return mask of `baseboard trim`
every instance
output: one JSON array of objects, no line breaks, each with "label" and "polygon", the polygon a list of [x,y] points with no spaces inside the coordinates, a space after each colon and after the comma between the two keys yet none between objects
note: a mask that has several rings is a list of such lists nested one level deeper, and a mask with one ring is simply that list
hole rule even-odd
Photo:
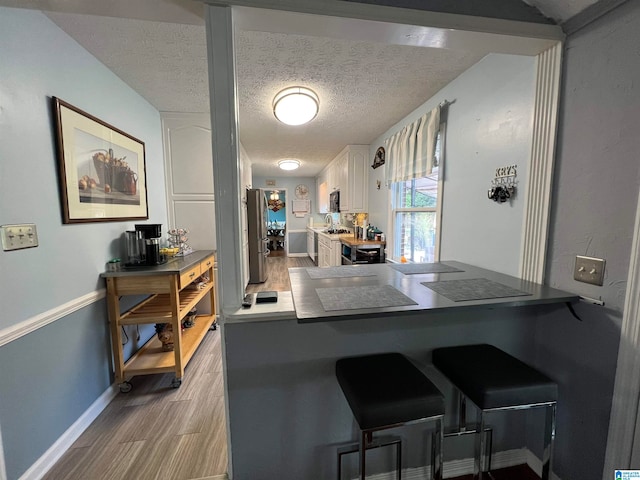
[{"label": "baseboard trim", "polygon": [[55,464],[98,416],[115,397],[119,391],[118,387],[114,384],[109,387],[56,441],[18,480],[40,480]]},{"label": "baseboard trim", "polygon": [[290,253],[286,256],[291,257],[307,257],[308,255],[309,254],[302,252],[304,253]]},{"label": "baseboard trim", "polygon": [[100,289],[72,300],[64,304],[54,308],[4,329],[0,330],[0,347],[18,339],[30,333],[93,303],[105,297],[106,293],[106,289]]}]

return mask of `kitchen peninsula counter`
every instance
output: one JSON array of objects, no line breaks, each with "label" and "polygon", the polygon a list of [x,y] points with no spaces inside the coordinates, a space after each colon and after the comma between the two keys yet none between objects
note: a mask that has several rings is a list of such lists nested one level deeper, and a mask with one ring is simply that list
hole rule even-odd
[{"label": "kitchen peninsula counter", "polygon": [[[292,299],[281,291],[277,303],[267,306],[255,305],[226,319],[222,329],[223,334],[230,437],[234,439],[234,476],[240,478],[308,478],[328,480],[337,478],[335,457],[338,446],[352,443],[357,436],[352,413],[335,377],[335,362],[341,358],[384,352],[398,352],[406,356],[434,382],[447,398],[447,405],[455,405],[455,397],[449,384],[431,364],[431,353],[435,348],[462,344],[489,343],[517,357],[559,381],[560,390],[569,389],[568,374],[561,368],[548,370],[540,359],[545,351],[545,337],[535,335],[536,327],[552,318],[556,321],[577,322],[563,303],[578,300],[576,295],[457,262],[445,262],[448,273],[413,274],[403,273],[397,269],[433,268],[413,266],[419,264],[373,264],[320,268],[290,268]],[[456,302],[424,286],[422,282],[474,279],[482,278],[525,294],[512,297]],[[416,304],[351,309],[349,290],[354,287],[369,289],[390,287]],[[497,417],[491,423],[501,435],[494,437],[493,451],[497,454],[522,450],[523,432],[528,431],[526,416],[509,417],[510,428],[504,428],[505,420]],[[403,463],[409,472],[424,470],[424,430],[417,428],[407,432],[407,441],[403,450]],[[318,292],[330,288],[340,309],[325,311]],[[465,444],[453,442],[446,450],[451,458],[467,458],[469,454]],[[274,441],[274,433],[287,440],[288,455],[281,455],[283,442]],[[366,301],[373,303],[384,295],[365,293]],[[343,472],[343,478],[353,478],[358,472]],[[357,270],[367,276],[344,277]],[[560,415],[566,415],[564,404],[560,403]],[[256,453],[255,444],[264,446]]]},{"label": "kitchen peninsula counter", "polygon": [[[364,318],[380,317],[391,314],[406,315],[457,309],[511,307],[542,304],[574,302],[580,299],[577,295],[463,263],[452,261],[446,261],[434,264],[372,264],[351,266],[333,267],[324,274],[314,269],[301,267],[289,269],[292,295],[298,323],[307,323]],[[422,283],[443,289],[453,290],[449,295],[454,298],[457,290],[479,287],[481,292],[471,292],[470,295],[482,296],[483,287],[494,288],[496,298],[451,299]],[[442,266],[448,272],[432,273],[414,273],[423,266]],[[358,297],[367,294],[369,290],[379,294],[359,308]],[[399,269],[409,270],[413,267],[413,273],[402,273]],[[389,296],[389,305],[385,303],[384,294]],[[471,282],[454,283],[464,279]]]}]

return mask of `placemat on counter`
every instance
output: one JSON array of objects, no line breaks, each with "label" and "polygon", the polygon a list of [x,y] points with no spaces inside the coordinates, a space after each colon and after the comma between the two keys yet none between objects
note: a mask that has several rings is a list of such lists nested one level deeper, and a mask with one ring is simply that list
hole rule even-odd
[{"label": "placemat on counter", "polygon": [[390,285],[383,285],[381,286],[365,286],[343,287],[316,288],[316,292],[320,300],[325,311],[348,310],[368,308],[375,308],[399,306],[414,305],[418,303],[408,297],[395,288]]},{"label": "placemat on counter", "polygon": [[489,280],[485,278],[478,278],[474,279],[470,279],[448,280],[432,282],[421,282],[421,284],[455,302],[463,301],[476,300],[522,296],[528,296],[532,294]]},{"label": "placemat on counter", "polygon": [[363,266],[333,266],[335,267],[315,268],[307,268],[306,270],[311,279],[341,278],[368,276],[376,276],[375,272]]},{"label": "placemat on counter", "polygon": [[456,272],[461,272],[465,271],[443,263],[435,262],[437,263],[419,263],[411,264],[407,263],[403,264],[390,264],[390,267],[406,275],[419,274],[445,273]]}]

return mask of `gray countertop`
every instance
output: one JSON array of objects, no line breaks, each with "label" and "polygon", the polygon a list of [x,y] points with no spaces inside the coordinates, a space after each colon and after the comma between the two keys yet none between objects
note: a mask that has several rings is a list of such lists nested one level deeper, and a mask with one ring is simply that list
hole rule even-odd
[{"label": "gray countertop", "polygon": [[[377,264],[336,267],[350,269],[362,269],[363,276],[350,276],[338,275],[327,278],[312,278],[306,267],[290,268],[289,273],[294,306],[299,323],[307,323],[384,316],[390,314],[413,314],[428,311],[441,311],[449,309],[509,307],[540,304],[574,302],[580,299],[578,295],[455,261],[442,261],[445,265],[462,270],[457,272],[405,274],[395,269],[389,264]],[[460,300],[460,291],[469,290],[469,295],[482,296],[483,292],[494,292],[498,298]],[[436,293],[435,289],[446,294],[448,288],[454,301],[441,293]],[[422,284],[428,282],[438,282],[431,288]],[[466,281],[450,283],[455,280]]]},{"label": "gray countertop", "polygon": [[102,277],[150,276],[159,275],[164,275],[168,273],[180,273],[184,272],[209,256],[214,255],[216,251],[210,250],[197,250],[185,256],[176,257],[172,257],[168,259],[167,263],[156,266],[145,266],[129,268],[123,268],[117,271],[106,271],[101,274]]}]

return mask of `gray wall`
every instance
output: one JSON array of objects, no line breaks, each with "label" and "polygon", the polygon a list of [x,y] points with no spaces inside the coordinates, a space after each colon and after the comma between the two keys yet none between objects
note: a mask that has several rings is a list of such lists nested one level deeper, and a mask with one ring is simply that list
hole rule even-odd
[{"label": "gray wall", "polygon": [[[584,321],[561,321],[553,314],[541,316],[537,326],[537,359],[551,371],[563,372],[562,381],[568,383],[560,391],[556,472],[562,478],[599,478],[603,467],[629,261],[640,179],[640,140],[637,117],[640,110],[640,58],[637,53],[640,42],[640,1],[632,0],[567,39],[565,53],[559,134],[547,262],[547,281],[549,285],[606,301],[605,307],[582,304],[575,308]],[[571,275],[576,254],[606,258],[605,286],[599,287],[576,282]],[[610,472],[604,472],[604,478],[609,478]]]},{"label": "gray wall", "polygon": [[[99,277],[108,259],[122,256],[120,236],[135,222],[115,222],[62,225],[57,178],[55,147],[50,97],[56,96],[131,134],[145,142],[150,222],[167,224],[160,114],[40,12],[18,9],[0,8],[0,175],[0,224],[35,223],[39,234],[39,248],[0,253],[0,301],[3,311],[0,321],[0,332],[103,287],[104,283]],[[17,478],[40,457],[112,382],[105,302],[100,301],[0,348],[0,422],[9,480]],[[142,331],[142,342],[152,334],[152,327]],[[133,339],[126,350],[132,350]]]},{"label": "gray wall", "polygon": [[[533,104],[535,84],[535,57],[491,54],[487,56],[449,84],[419,108],[371,143],[371,158],[388,137],[400,128],[436,106],[444,100],[455,101],[448,109],[444,174],[441,250],[440,259],[453,259],[512,275],[518,275],[521,244],[522,222],[528,162],[531,147]],[[384,168],[370,170],[369,189],[370,222],[387,230],[389,197],[384,177]],[[487,192],[495,175],[495,168],[517,164],[518,193],[512,201],[500,204],[487,199]],[[378,191],[376,180],[381,180],[383,186]]]}]

